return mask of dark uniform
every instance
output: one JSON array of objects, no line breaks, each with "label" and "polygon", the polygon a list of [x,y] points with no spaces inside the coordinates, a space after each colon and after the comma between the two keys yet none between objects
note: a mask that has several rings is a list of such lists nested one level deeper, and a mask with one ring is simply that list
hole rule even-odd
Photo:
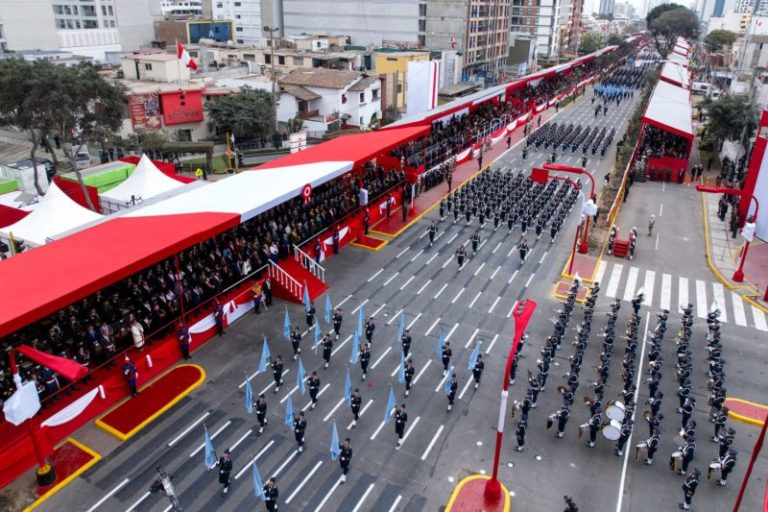
[{"label": "dark uniform", "polygon": [[328,368],[330,361],[332,353],[333,345],[333,340],[329,335],[325,335],[322,341],[323,352],[324,368]]},{"label": "dark uniform", "polygon": [[303,452],[304,439],[306,427],[307,424],[304,415],[304,411],[300,412],[298,417],[294,417],[293,427],[294,429],[295,439],[298,444],[298,451]]},{"label": "dark uniform", "polygon": [[343,320],[343,316],[341,310],[337,309],[333,314],[332,320],[335,333],[337,340],[340,334],[340,330]]},{"label": "dark uniform", "polygon": [[260,394],[255,403],[257,420],[260,427],[257,435],[261,435],[267,423],[267,403],[264,395]]},{"label": "dark uniform", "polygon": [[452,350],[451,350],[449,342],[445,342],[442,352],[441,358],[444,369],[443,371],[443,375],[446,375],[448,371],[452,354]]},{"label": "dark uniform", "polygon": [[316,371],[313,371],[307,381],[308,386],[311,399],[311,409],[315,409],[318,399],[318,395],[320,387],[320,380],[318,376]]},{"label": "dark uniform", "polygon": [[310,328],[314,325],[316,312],[314,305],[314,301],[310,303],[310,307],[306,312],[306,321],[308,328]]},{"label": "dark uniform", "polygon": [[191,337],[188,329],[184,323],[182,323],[178,332],[177,335],[179,342],[179,346],[182,353],[183,359],[190,359],[190,351]]},{"label": "dark uniform", "polygon": [[290,336],[293,350],[293,360],[296,360],[301,352],[300,344],[302,336],[300,331],[298,327],[295,327],[293,331]]},{"label": "dark uniform", "polygon": [[408,418],[405,404],[402,404],[401,407],[396,410],[395,415],[395,424],[396,434],[398,437],[396,448],[398,449],[400,448],[405,431],[405,428]]},{"label": "dark uniform", "polygon": [[447,392],[448,403],[447,412],[450,412],[454,403],[458,386],[457,377],[454,372],[451,377],[451,381],[449,385],[448,394]]},{"label": "dark uniform", "polygon": [[217,464],[219,468],[219,483],[223,485],[222,496],[228,493],[229,486],[231,481],[230,476],[231,472],[233,468],[233,463],[230,456],[230,451],[227,449],[222,457],[220,457]]},{"label": "dark uniform", "polygon": [[355,389],[350,398],[350,404],[351,410],[353,414],[353,421],[351,426],[352,428],[356,427],[359,417],[362,400],[359,389]]},{"label": "dark uniform", "polygon": [[365,324],[365,333],[366,339],[368,343],[372,343],[372,338],[376,328],[374,318],[370,317]]},{"label": "dark uniform", "polygon": [[129,390],[132,397],[138,395],[137,382],[138,376],[138,372],[135,364],[127,355],[125,358],[125,362],[123,365],[122,370],[128,384]]},{"label": "dark uniform", "polygon": [[263,487],[264,496],[266,507],[269,512],[274,512],[278,510],[277,500],[279,496],[279,491],[274,478],[271,478]]},{"label": "dark uniform", "polygon": [[282,361],[280,356],[277,356],[275,360],[271,365],[275,386],[274,393],[278,392],[280,387],[283,383],[283,379],[282,376],[284,368]]},{"label": "dark uniform", "polygon": [[687,475],[685,481],[682,486],[682,489],[684,493],[684,500],[678,507],[683,510],[689,510],[690,508],[692,499],[698,486],[700,473],[698,469],[694,468]]},{"label": "dark uniform", "polygon": [[401,344],[404,358],[407,358],[411,347],[412,339],[409,333],[409,329],[405,329],[401,339]]},{"label": "dark uniform", "polygon": [[[436,223],[432,222],[428,230],[430,242],[430,246],[432,246],[434,242],[436,234],[437,234],[437,228]],[[441,213],[441,219],[443,215]]]},{"label": "dark uniform", "polygon": [[404,372],[405,384],[405,397],[409,396],[410,391],[413,377],[415,373],[415,368],[411,359],[407,359]]},{"label": "dark uniform", "polygon": [[482,373],[484,369],[484,363],[482,358],[482,354],[478,354],[477,360],[473,369],[472,368],[473,377],[475,382],[474,387],[476,389],[478,388],[481,380]]},{"label": "dark uniform", "polygon": [[339,458],[340,466],[342,470],[341,485],[346,481],[346,476],[348,473],[351,460],[353,452],[350,442],[350,438],[346,438],[343,443],[340,447],[340,454]]},{"label": "dark uniform", "polygon": [[515,433],[516,433],[517,444],[516,451],[521,452],[523,451],[525,443],[525,438],[527,427],[527,420],[524,416],[518,423]]},{"label": "dark uniform", "polygon": [[367,376],[367,371],[370,360],[371,355],[370,351],[370,347],[367,345],[362,348],[359,356],[362,373],[362,377],[361,380],[365,380]]}]

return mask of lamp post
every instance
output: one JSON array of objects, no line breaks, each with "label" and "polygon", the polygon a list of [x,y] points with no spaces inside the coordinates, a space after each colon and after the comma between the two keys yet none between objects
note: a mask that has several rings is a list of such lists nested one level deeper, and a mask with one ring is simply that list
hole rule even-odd
[{"label": "lamp post", "polygon": [[549,171],[565,172],[583,175],[586,175],[589,179],[591,187],[589,198],[584,205],[591,204],[585,215],[584,229],[579,250],[580,253],[585,254],[588,252],[588,245],[587,243],[590,217],[596,213],[596,206],[594,203],[595,197],[595,182],[593,176],[589,172],[582,168],[560,164],[548,163],[543,164],[543,168]]},{"label": "lamp post", "polygon": [[276,75],[277,71],[275,67],[274,46],[274,33],[279,31],[279,27],[272,27],[265,25],[263,27],[263,31],[269,34],[270,47],[271,79],[271,101],[273,120],[273,139],[274,141],[274,136],[278,131],[278,124],[276,108]]},{"label": "lamp post", "polygon": [[514,305],[512,315],[514,319],[514,337],[507,361],[501,394],[501,400],[497,427],[496,442],[494,457],[493,472],[491,477],[486,483],[484,491],[484,497],[488,502],[497,503],[502,497],[501,485],[498,479],[498,469],[499,465],[507,403],[508,399],[509,378],[513,361],[523,335],[537,304],[532,300],[526,299],[521,302],[519,301]]},{"label": "lamp post", "polygon": [[[732,195],[745,196],[748,194],[746,191],[742,190],[724,187],[716,187],[697,185],[696,190],[703,193],[720,193]],[[745,262],[751,239],[745,236],[745,244],[741,252],[741,256],[738,268],[734,273],[731,279],[736,282],[743,282],[744,278],[743,266]],[[753,194],[749,193],[750,198],[755,201],[755,209],[753,214],[753,218],[756,219],[758,214],[759,204],[758,200]],[[749,222],[748,218],[746,222]]]}]

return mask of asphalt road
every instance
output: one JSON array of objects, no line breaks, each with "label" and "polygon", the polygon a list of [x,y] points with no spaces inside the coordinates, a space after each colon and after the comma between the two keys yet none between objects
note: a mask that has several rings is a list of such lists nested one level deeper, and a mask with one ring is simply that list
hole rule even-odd
[{"label": "asphalt road", "polygon": [[[309,411],[305,451],[298,455],[291,430],[283,424],[284,399],[289,393],[297,410],[310,402],[294,388],[297,364],[289,360],[290,344],[282,338],[283,303],[264,314],[250,315],[231,326],[226,335],[195,352],[193,362],[205,366],[208,381],[131,440],[122,444],[90,425],[74,436],[105,455],[104,459],[45,503],[39,510],[168,510],[168,500],[147,493],[157,463],[172,472],[181,503],[187,511],[234,511],[262,509],[251,484],[250,464],[255,458],[263,479],[276,475],[280,492],[280,510],[394,511],[437,510],[445,504],[455,483],[468,474],[491,471],[501,380],[514,327],[509,312],[518,298],[531,298],[538,302],[510,398],[519,400],[524,396],[526,371],[535,369],[538,352],[552,328],[551,320],[560,303],[550,295],[571,247],[576,215],[574,210],[556,243],[527,234],[532,250],[521,269],[516,249],[521,231],[482,229],[484,244],[459,273],[453,255],[457,244],[466,242],[477,227],[443,219],[435,246],[429,248],[425,227],[438,216],[436,209],[378,253],[349,247],[327,262],[327,277],[334,306],[341,304],[346,316],[330,368],[324,371],[306,336],[302,357],[307,371],[319,370],[322,394],[317,409]],[[556,388],[573,348],[564,343],[551,372],[548,386],[530,416],[526,451],[514,452],[514,420],[507,419],[500,477],[513,494],[514,510],[557,511],[564,509],[563,495],[571,494],[582,512],[676,510],[683,478],[670,473],[667,462],[680,421],[676,408],[672,338],[680,324],[677,304],[690,301],[700,309],[721,293],[702,260],[700,209],[693,191],[676,185],[636,184],[618,223],[645,226],[646,215],[664,205],[657,227],[661,238],[641,237],[636,260],[606,259],[591,342],[584,356],[579,393],[563,440],[545,428],[546,416],[562,403]],[[645,286],[649,303],[642,308],[641,334],[654,325],[656,311],[667,304],[672,311],[664,347],[664,433],[657,460],[650,468],[633,459],[631,448],[623,459],[613,455],[613,444],[599,436],[597,447],[589,450],[577,435],[578,425],[587,421],[589,410],[581,404],[600,352],[598,337],[611,297],[631,298],[640,286]],[[765,339],[758,316],[747,309],[743,323],[734,298],[723,292],[725,358],[729,361],[727,384],[729,395],[760,400],[765,383],[766,358],[759,340]],[[257,369],[263,334],[268,337],[273,354],[282,353],[286,362],[285,387],[273,395],[270,375],[258,375],[252,380],[255,394],[266,389],[270,420],[264,435],[258,438],[256,420],[244,411],[242,382]],[[735,423],[740,460],[725,489],[703,480],[694,499],[694,510],[723,511],[731,506],[758,429]],[[717,448],[707,440],[713,429],[706,419],[705,324],[695,323],[692,350],[700,367],[693,378],[700,435],[695,463],[704,473]],[[351,338],[359,308],[378,319],[368,381],[360,382],[360,365],[349,365]],[[611,107],[607,116],[595,118],[589,96],[560,111],[554,120],[615,126],[620,139],[635,100]],[[232,448],[235,478],[229,495],[222,499],[216,473],[203,468],[203,423],[207,426],[218,452]],[[447,413],[440,364],[434,351],[441,328],[453,346],[460,396],[452,412]],[[400,311],[412,333],[416,380],[410,397],[404,398],[396,373],[401,358],[397,335]],[[336,421],[341,438],[350,436],[355,451],[348,481],[340,487],[338,463],[329,458],[332,420]],[[382,424],[390,386],[410,411],[403,448],[395,451],[394,423]],[[363,414],[356,430],[347,429],[353,416],[342,400],[346,366],[363,396]],[[523,163],[519,144],[502,157],[498,165],[516,171],[540,163],[551,151],[531,152]],[[467,363],[474,343],[480,341],[487,366],[479,390],[472,389]],[[757,510],[764,482],[763,471],[756,471],[743,510]],[[591,158],[588,165],[598,177],[606,173],[614,156],[613,147],[604,159]],[[605,397],[615,397],[621,389],[616,360]],[[639,417],[630,447],[646,438],[647,427]],[[302,305],[288,304],[293,321],[304,327]],[[631,309],[624,303],[616,330],[622,333]],[[568,341],[583,313],[578,307],[569,325]],[[581,155],[568,153],[560,162],[580,165]],[[647,398],[647,387],[640,385],[640,404]],[[639,350],[638,369],[647,364]]]}]

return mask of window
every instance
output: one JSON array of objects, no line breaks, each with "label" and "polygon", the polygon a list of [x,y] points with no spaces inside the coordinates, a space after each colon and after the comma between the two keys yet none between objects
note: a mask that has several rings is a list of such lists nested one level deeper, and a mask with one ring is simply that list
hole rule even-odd
[{"label": "window", "polygon": [[392,62],[396,62],[399,60],[395,57],[387,57],[386,60]]},{"label": "window", "polygon": [[264,54],[265,64],[271,64],[271,55],[269,54]]},{"label": "window", "polygon": [[151,71],[152,69],[152,64],[150,63],[145,63],[144,65],[144,69],[148,71]]},{"label": "window", "polygon": [[244,44],[244,40],[240,39],[237,39],[237,43],[240,44]]},{"label": "window", "polygon": [[73,20],[69,19],[67,21],[66,19],[67,28],[70,29],[74,29],[74,25]]},{"label": "window", "polygon": [[364,118],[361,116],[360,115],[359,122],[359,126],[364,126]]},{"label": "window", "polygon": [[365,101],[365,94],[364,92],[360,92],[359,95],[359,101],[360,103],[364,103]]},{"label": "window", "polygon": [[55,21],[56,23],[56,27],[59,29],[64,29],[66,28],[64,20],[60,19],[56,19]]},{"label": "window", "polygon": [[302,57],[295,57],[294,55],[293,60],[294,67],[295,66],[303,66],[304,64],[304,58]]},{"label": "window", "polygon": [[106,6],[104,5],[100,6],[102,7],[102,15],[104,16],[108,15],[107,14]]},{"label": "window", "polygon": [[72,6],[72,11],[74,15],[78,15],[78,7],[76,6]]},{"label": "window", "polygon": [[425,32],[426,30],[426,20],[418,20],[418,30],[421,32]]},{"label": "window", "polygon": [[243,30],[243,28],[241,27],[236,27],[236,32],[242,32]]},{"label": "window", "polygon": [[108,12],[110,16],[112,16],[114,15],[114,11],[112,5],[108,6]]},{"label": "window", "polygon": [[283,56],[278,56],[278,65],[285,65],[285,57]]},{"label": "window", "polygon": [[378,101],[379,99],[379,89],[376,89],[372,90],[372,101]]},{"label": "window", "polygon": [[423,17],[427,16],[427,5],[425,4],[420,4],[419,7],[419,16]]},{"label": "window", "polygon": [[234,6],[236,7],[240,7],[241,6],[241,2],[234,2]]},{"label": "window", "polygon": [[235,14],[235,19],[241,19],[241,15],[237,14],[236,16]]},{"label": "window", "polygon": [[401,83],[398,83],[397,86],[397,94],[401,94],[403,91],[403,87]]},{"label": "window", "polygon": [[426,46],[426,36],[424,35],[419,35],[417,36],[418,42],[418,46],[422,48]]},{"label": "window", "polygon": [[63,6],[59,5],[55,5],[53,6],[54,14],[59,15],[63,15]]}]

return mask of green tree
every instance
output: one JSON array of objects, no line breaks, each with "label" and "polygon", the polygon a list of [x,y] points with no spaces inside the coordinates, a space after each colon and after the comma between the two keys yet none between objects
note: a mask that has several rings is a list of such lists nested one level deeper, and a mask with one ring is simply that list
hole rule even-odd
[{"label": "green tree", "polygon": [[298,133],[303,129],[304,125],[304,119],[299,117],[295,117],[288,120],[286,127],[289,134]]},{"label": "green tree", "polygon": [[625,38],[617,34],[610,34],[606,42],[608,46],[619,46],[623,44],[625,39]]},{"label": "green tree", "polygon": [[30,155],[35,165],[35,186],[38,193],[43,194],[39,183],[35,155],[40,146],[47,143],[48,137],[58,134],[65,146],[72,149],[67,153],[89,207],[95,211],[80,174],[74,164],[75,155],[89,142],[102,142],[112,138],[122,123],[125,101],[124,91],[122,87],[103,80],[93,65],[85,63],[72,67],[61,66],[46,60],[30,62],[18,59],[0,60],[0,126],[10,126],[26,133],[32,145]]},{"label": "green tree", "polygon": [[681,8],[684,6],[674,3],[666,3],[657,6],[650,10],[646,16],[646,27],[650,28],[655,20],[659,17],[665,12]]},{"label": "green tree", "polygon": [[719,29],[718,30],[714,30],[705,36],[704,41],[707,46],[707,49],[711,52],[720,52],[726,46],[730,46],[735,42],[738,37],[738,35],[732,31]]},{"label": "green tree", "polygon": [[646,18],[651,20],[648,25],[651,33],[655,40],[657,48],[663,59],[666,59],[667,55],[672,52],[676,44],[678,37],[682,37],[692,40],[697,38],[699,33],[699,21],[695,13],[691,10],[687,8],[679,6],[661,11],[657,16],[651,18],[651,14],[662,7],[670,6],[676,4],[664,4],[653,9]]},{"label": "green tree", "polygon": [[594,32],[588,32],[581,37],[579,48],[579,53],[584,54],[588,54],[596,51],[604,47],[605,43],[604,39],[601,34]]},{"label": "green tree", "polygon": [[708,134],[714,144],[717,151],[721,150],[724,140],[740,141],[742,144],[752,136],[757,124],[757,113],[745,99],[730,97],[725,97],[716,101],[706,100],[705,105],[708,117],[706,128]]},{"label": "green tree", "polygon": [[208,102],[205,107],[210,119],[211,128],[217,131],[228,131],[234,134],[238,140],[249,140],[261,135],[268,134],[272,131],[273,122],[270,93],[266,91],[243,87],[241,93],[218,97]]}]

